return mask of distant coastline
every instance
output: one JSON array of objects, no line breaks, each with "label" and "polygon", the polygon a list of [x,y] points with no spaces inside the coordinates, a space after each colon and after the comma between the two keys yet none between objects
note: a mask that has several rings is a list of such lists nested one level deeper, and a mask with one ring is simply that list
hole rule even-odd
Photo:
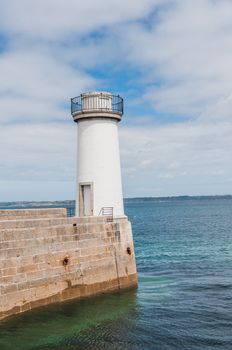
[{"label": "distant coastline", "polygon": [[32,208],[59,208],[63,207],[65,208],[74,207],[75,205],[75,201],[73,200],[65,200],[63,201],[24,201],[0,202],[0,209],[5,209]]},{"label": "distant coastline", "polygon": [[[60,207],[64,207],[66,208],[75,206],[75,200],[63,200],[59,201],[24,201],[0,202],[0,209],[7,209],[28,208],[32,208],[37,207],[35,208]],[[169,201],[176,200],[207,200],[228,199],[232,199],[232,195],[227,194],[229,195],[214,195],[190,196],[186,195],[178,196],[154,197],[138,197],[124,198],[125,203],[126,202],[139,201],[154,201],[171,200]]]},{"label": "distant coastline", "polygon": [[229,195],[209,195],[193,196],[185,195],[177,196],[173,196],[155,197],[138,197],[124,198],[125,201],[141,200],[146,201],[172,200],[188,200],[211,199],[232,199],[232,195],[228,194]]}]

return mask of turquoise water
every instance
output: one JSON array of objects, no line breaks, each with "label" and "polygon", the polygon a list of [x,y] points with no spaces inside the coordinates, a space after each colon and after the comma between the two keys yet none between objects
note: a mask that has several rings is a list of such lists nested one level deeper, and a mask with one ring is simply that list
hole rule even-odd
[{"label": "turquoise water", "polygon": [[139,289],[125,292],[51,306],[11,318],[0,323],[0,350],[21,350],[34,349],[38,350],[121,349],[152,350],[201,349],[232,349],[232,199],[222,199],[190,199],[136,200],[126,201],[126,212],[132,222],[136,252],[139,277]]}]

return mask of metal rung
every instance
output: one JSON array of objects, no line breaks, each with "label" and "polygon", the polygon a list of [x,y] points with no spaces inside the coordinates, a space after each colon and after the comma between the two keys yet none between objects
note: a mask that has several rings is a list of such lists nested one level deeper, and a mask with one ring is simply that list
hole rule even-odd
[{"label": "metal rung", "polygon": [[101,215],[105,217],[106,217],[107,222],[112,222],[113,220],[113,207],[102,207],[99,213],[99,217]]}]

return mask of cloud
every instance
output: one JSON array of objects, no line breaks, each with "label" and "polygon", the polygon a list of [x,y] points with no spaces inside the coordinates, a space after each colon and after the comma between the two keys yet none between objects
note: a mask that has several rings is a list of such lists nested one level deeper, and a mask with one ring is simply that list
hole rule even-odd
[{"label": "cloud", "polygon": [[232,32],[232,2],[227,0],[220,1],[200,0],[175,1],[173,6],[165,8],[159,12],[158,18],[154,17],[148,28],[142,24],[130,24],[126,30],[122,30],[121,35],[123,45],[128,47],[127,54],[127,62],[143,71],[143,79],[147,85],[144,95],[145,100],[157,110],[161,112],[180,115],[197,116],[210,106],[232,93],[232,72],[231,68],[232,50],[231,40]]},{"label": "cloud", "polygon": [[118,45],[112,38],[113,32],[109,29],[122,23],[139,19],[147,15],[151,9],[159,4],[160,0],[148,0],[142,3],[140,0],[124,2],[105,1],[93,2],[88,0],[81,3],[73,0],[59,1],[49,0],[33,3],[27,0],[23,0],[19,3],[14,1],[1,1],[0,29],[5,46],[0,56],[0,73],[2,84],[0,84],[0,98],[1,122],[26,120],[31,122],[48,121],[52,118],[62,119],[69,108],[69,98],[87,90],[97,89],[103,81],[94,77],[88,71],[105,63],[112,64],[117,54]]},{"label": "cloud", "polygon": [[28,49],[23,51],[20,50],[8,52],[0,56],[0,74],[2,83],[0,86],[0,98],[1,122],[25,121],[26,120],[36,122],[50,118],[59,119],[65,118],[66,111],[62,105],[69,105],[69,97],[81,91],[95,85],[95,80],[83,72],[75,70],[61,62],[51,55],[43,54],[36,52],[29,52]]},{"label": "cloud", "polygon": [[109,0],[100,0],[96,2],[89,0],[81,2],[74,0],[42,0],[39,2],[32,2],[29,0],[21,0],[20,3],[16,0],[9,1],[3,0],[1,3],[1,10],[0,21],[2,30],[11,34],[20,35],[36,38],[41,38],[45,40],[64,40],[70,35],[84,35],[99,28],[110,26],[137,19],[142,18],[148,14],[152,7],[163,2],[160,0],[148,0],[144,1],[138,0],[119,1]]},{"label": "cloud", "polygon": [[[55,199],[55,187],[59,194],[61,181],[66,184],[69,193],[75,182],[75,129],[70,116],[70,98],[84,91],[106,88],[122,91],[125,96],[127,114],[120,125],[122,160],[126,196],[186,194],[210,194],[231,192],[232,158],[231,123],[232,97],[232,72],[231,68],[232,54],[232,4],[230,0],[145,0],[112,1],[108,0],[78,2],[73,0],[10,1],[2,0],[0,18],[0,179],[2,186],[6,186],[6,181],[21,181],[25,185],[29,180],[34,199],[40,195],[40,190],[32,190],[33,181],[41,187],[43,183],[57,181],[50,193]],[[7,191],[0,188],[0,195],[7,199]],[[17,197],[23,196],[23,189]],[[62,190],[62,199],[66,192]]]},{"label": "cloud", "polygon": [[[232,160],[232,140],[231,136],[232,128],[232,123],[228,121],[221,122],[220,125],[211,123],[209,125],[208,120],[194,121],[165,125],[145,127],[130,127],[121,129],[122,160],[125,188],[125,192],[127,196],[141,196],[145,195],[149,196],[195,194],[224,194],[230,192],[232,175],[231,158]],[[140,192],[138,184],[144,184]]]},{"label": "cloud", "polygon": [[1,127],[0,154],[0,171],[2,180],[23,180],[52,181],[53,179],[57,181],[73,181],[75,177],[76,143],[76,125],[70,119],[70,124],[63,125],[59,123],[23,125],[4,125]]}]

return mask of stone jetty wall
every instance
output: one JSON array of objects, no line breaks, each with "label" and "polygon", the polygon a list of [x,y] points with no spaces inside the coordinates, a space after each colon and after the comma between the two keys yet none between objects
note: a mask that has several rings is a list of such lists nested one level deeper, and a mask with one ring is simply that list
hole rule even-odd
[{"label": "stone jetty wall", "polygon": [[102,217],[68,218],[66,214],[66,209],[32,209],[30,210],[0,210],[0,319],[41,306],[70,299],[84,297],[137,285],[137,277],[131,225],[127,218],[119,218],[107,223],[107,218]]}]

